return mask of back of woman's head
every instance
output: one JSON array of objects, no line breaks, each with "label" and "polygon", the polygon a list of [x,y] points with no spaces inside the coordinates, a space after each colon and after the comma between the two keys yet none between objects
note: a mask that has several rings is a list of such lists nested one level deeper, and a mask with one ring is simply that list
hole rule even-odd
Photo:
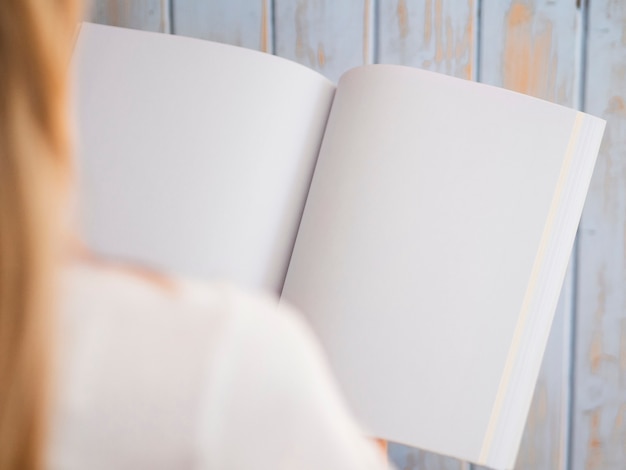
[{"label": "back of woman's head", "polygon": [[1,0],[0,5],[0,470],[31,469],[41,468],[46,426],[47,385],[51,347],[54,268],[58,257],[60,227],[59,218],[64,187],[69,174],[69,144],[66,115],[67,76],[72,43],[78,20],[78,0]]}]

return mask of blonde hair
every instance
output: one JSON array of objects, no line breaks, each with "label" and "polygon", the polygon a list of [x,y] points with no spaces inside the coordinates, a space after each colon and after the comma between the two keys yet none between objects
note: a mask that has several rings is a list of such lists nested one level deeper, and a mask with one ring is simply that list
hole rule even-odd
[{"label": "blonde hair", "polygon": [[67,129],[66,106],[69,61],[73,39],[80,13],[78,0],[1,0],[0,6],[0,470],[37,469],[42,468],[46,429],[46,416],[52,333],[52,313],[55,267],[59,253],[60,213],[63,194],[70,172],[70,147]]}]

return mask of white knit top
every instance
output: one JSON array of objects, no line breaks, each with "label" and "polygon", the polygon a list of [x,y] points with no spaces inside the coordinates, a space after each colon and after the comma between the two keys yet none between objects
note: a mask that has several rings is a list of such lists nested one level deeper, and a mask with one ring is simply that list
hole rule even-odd
[{"label": "white knit top", "polygon": [[365,437],[348,412],[318,342],[298,312],[281,306],[273,298],[247,294],[227,285],[175,280],[153,279],[111,268],[75,263],[64,275],[51,436],[48,460],[50,470],[156,469],[360,470],[388,468],[378,447]]}]

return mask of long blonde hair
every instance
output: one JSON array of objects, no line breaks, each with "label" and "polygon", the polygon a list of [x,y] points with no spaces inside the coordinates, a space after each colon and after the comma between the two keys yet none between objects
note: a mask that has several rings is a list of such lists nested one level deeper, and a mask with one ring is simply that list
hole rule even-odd
[{"label": "long blonde hair", "polygon": [[79,0],[1,0],[0,5],[0,470],[37,469],[42,468],[46,429],[46,416],[52,332],[52,313],[55,267],[59,253],[60,213],[64,189],[70,173],[70,151],[66,113],[68,72],[72,43],[80,13]]}]

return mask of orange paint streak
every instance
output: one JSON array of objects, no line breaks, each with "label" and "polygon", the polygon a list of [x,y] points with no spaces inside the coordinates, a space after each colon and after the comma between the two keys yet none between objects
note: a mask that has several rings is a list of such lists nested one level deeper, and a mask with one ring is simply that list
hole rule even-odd
[{"label": "orange paint streak", "polygon": [[605,468],[624,468],[624,453],[626,449],[626,430],[625,423],[626,405],[622,399],[620,404],[616,403],[616,413],[613,425],[605,441],[604,449],[604,458]]},{"label": "orange paint streak", "polygon": [[408,12],[407,7],[406,0],[398,0],[396,10],[396,14],[397,18],[400,37],[401,39],[405,39],[409,35]]},{"label": "orange paint streak", "polygon": [[588,455],[585,464],[585,470],[598,470],[602,468],[603,458],[603,447],[600,432],[600,410],[598,409],[591,412],[589,429],[590,431],[588,443]]},{"label": "orange paint streak", "polygon": [[518,3],[514,3],[511,7],[508,18],[508,25],[511,27],[516,27],[524,25],[529,23],[532,19],[532,14],[527,5]]},{"label": "orange paint streak", "polygon": [[613,96],[609,101],[606,111],[607,114],[611,114],[618,115],[622,117],[626,117],[626,105],[623,98],[620,96]]},{"label": "orange paint streak", "polygon": [[264,52],[269,52],[269,26],[268,3],[269,0],[262,0],[261,28],[260,50]]},{"label": "orange paint streak", "polygon": [[513,90],[546,99],[554,99],[556,92],[555,88],[557,61],[552,49],[552,33],[553,27],[551,21],[546,21],[542,30],[536,34],[533,30],[534,15],[529,6],[523,2],[516,2],[511,6],[506,19],[506,32],[504,52],[504,74],[503,81],[504,87]]},{"label": "orange paint streak", "polygon": [[461,76],[468,80],[472,79],[474,64],[473,60],[474,56],[473,52],[475,47],[474,40],[474,23],[475,19],[473,14],[474,10],[474,0],[469,0],[469,19],[466,28],[464,42],[465,46],[464,48],[468,56],[466,64],[462,72]]},{"label": "orange paint streak", "polygon": [[318,46],[317,53],[317,58],[318,66],[321,68],[325,66],[326,60],[323,44],[320,43]]},{"label": "orange paint streak", "polygon": [[440,63],[443,59],[443,13],[442,0],[436,0],[435,5],[435,16],[434,20],[435,26],[435,62]]},{"label": "orange paint streak", "polygon": [[594,313],[594,329],[589,347],[589,354],[590,372],[595,375],[600,374],[601,370],[602,362],[607,359],[612,359],[605,354],[603,345],[604,339],[602,326],[606,308],[606,282],[604,268],[598,272],[596,281],[597,287],[597,292],[596,307]]},{"label": "orange paint streak", "polygon": [[590,345],[589,353],[590,367],[591,373],[595,375],[599,374],[603,358],[603,335],[602,331],[595,331],[592,337]]},{"label": "orange paint streak", "polygon": [[[449,6],[451,3],[445,3],[441,0],[426,0],[424,10],[423,43],[418,46],[425,54],[420,66],[426,69],[434,70],[466,79],[471,79],[473,74],[474,42],[475,0],[467,0],[467,10],[461,13],[456,7]],[[457,18],[467,20],[462,23],[456,23]],[[434,45],[430,45],[434,36]]]},{"label": "orange paint streak", "polygon": [[507,33],[505,43],[504,78],[504,86],[515,91],[527,92],[529,88],[530,60],[531,52],[530,22],[532,21],[532,16],[527,6],[518,4],[513,4],[510,10],[507,21]]},{"label": "orange paint streak", "polygon": [[615,434],[622,430],[622,429],[624,425],[624,416],[626,413],[626,404],[622,404],[619,408],[618,412],[616,416],[614,424],[613,433],[611,434]]},{"label": "orange paint streak", "polygon": [[430,44],[432,37],[432,0],[426,0],[425,6],[424,19],[424,44],[426,47]]}]

